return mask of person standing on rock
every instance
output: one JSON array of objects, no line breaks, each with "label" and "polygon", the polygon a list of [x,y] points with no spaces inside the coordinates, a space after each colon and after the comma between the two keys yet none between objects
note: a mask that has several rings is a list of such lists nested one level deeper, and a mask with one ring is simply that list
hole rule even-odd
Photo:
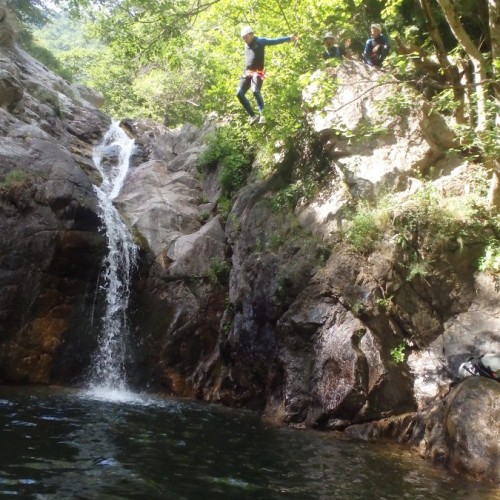
[{"label": "person standing on rock", "polygon": [[[291,41],[295,43],[299,38],[295,35],[278,38],[264,38],[255,36],[253,30],[250,26],[244,26],[241,31],[241,36],[245,43],[245,66],[244,71],[239,81],[236,96],[249,115],[249,123],[254,124],[258,121],[265,124],[265,119],[262,113],[264,106],[264,102],[261,94],[261,90],[265,73],[264,60],[266,46],[276,45]],[[245,95],[251,87],[255,99],[260,117],[257,115]]]},{"label": "person standing on rock", "polygon": [[377,67],[381,67],[389,51],[389,46],[387,38],[382,33],[382,28],[380,24],[371,24],[371,37],[366,42],[362,57],[363,60],[366,64]]}]

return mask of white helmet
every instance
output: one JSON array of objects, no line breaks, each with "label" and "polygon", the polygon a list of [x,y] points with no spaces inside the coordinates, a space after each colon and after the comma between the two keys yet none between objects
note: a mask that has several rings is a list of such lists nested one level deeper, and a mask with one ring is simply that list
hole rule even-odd
[{"label": "white helmet", "polygon": [[243,37],[248,34],[253,33],[253,29],[249,26],[244,26],[241,30],[241,37]]}]

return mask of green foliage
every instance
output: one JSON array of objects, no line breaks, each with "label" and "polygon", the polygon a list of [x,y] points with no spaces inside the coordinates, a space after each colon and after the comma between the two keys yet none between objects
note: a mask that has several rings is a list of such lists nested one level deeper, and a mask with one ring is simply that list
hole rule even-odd
[{"label": "green foliage", "polygon": [[250,166],[249,162],[242,153],[232,152],[234,153],[221,159],[222,166],[219,177],[219,182],[223,190],[223,192],[229,196],[233,195],[243,186],[249,172]]},{"label": "green foliage", "polygon": [[215,259],[212,259],[210,268],[207,274],[207,276],[211,283],[216,286],[224,286],[228,285],[231,268],[231,263],[228,261],[224,261],[220,262]]},{"label": "green foliage", "polygon": [[[39,35],[57,52],[58,59],[70,63],[76,81],[95,88],[105,96],[105,111],[117,118],[131,115],[137,118],[152,118],[170,125],[176,125],[188,121],[198,123],[209,111],[216,111],[219,115],[238,114],[242,122],[246,116],[235,96],[236,86],[243,67],[243,42],[239,34],[241,25],[251,23],[257,36],[276,37],[298,32],[300,45],[285,44],[267,48],[268,71],[263,91],[268,117],[267,136],[262,147],[271,153],[275,141],[293,135],[301,126],[301,98],[300,75],[316,69],[322,49],[322,34],[333,29],[341,39],[351,35],[370,22],[360,0],[354,0],[348,4],[339,0],[302,0],[292,3],[281,2],[271,7],[260,0],[241,1],[223,0],[203,0],[194,4],[187,0],[125,0],[121,2],[92,2],[88,0],[57,0],[58,4],[68,7],[80,26],[85,26],[85,35],[104,44],[103,50],[96,51],[79,43],[81,29],[64,28],[70,24],[62,15],[50,29]],[[256,130],[249,132],[248,143],[260,142]],[[359,14],[354,25],[352,12],[353,8],[360,8]],[[90,62],[84,54],[86,49],[94,53]],[[66,43],[73,33],[76,38],[70,43]],[[59,37],[52,36],[58,30]],[[57,38],[60,42],[55,50]]]},{"label": "green foliage", "polygon": [[387,311],[390,311],[393,306],[393,299],[394,297],[392,295],[388,297],[381,297],[376,299],[376,303],[382,308]]},{"label": "green foliage", "polygon": [[248,151],[246,153],[242,135],[232,127],[226,126],[220,128],[207,139],[207,144],[205,149],[199,156],[197,160],[197,165],[200,170],[209,170],[215,168],[216,164],[220,166],[219,181],[225,196],[231,197],[243,186],[250,171],[251,165],[251,159]]},{"label": "green foliage", "polygon": [[285,275],[280,274],[276,279],[275,298],[280,302],[284,302],[287,296],[287,290],[289,286],[289,280],[287,276]]},{"label": "green foliage", "polygon": [[134,115],[161,121],[168,126],[173,126],[180,122],[188,123],[201,124],[204,117],[200,113],[199,97],[202,91],[203,81],[200,77],[199,70],[189,61],[176,71],[170,71],[166,68],[151,68],[136,75],[132,82],[132,95],[134,100],[141,104]]},{"label": "green foliage", "polygon": [[487,103],[486,109],[487,113],[487,119],[484,130],[479,132],[474,129],[470,124],[459,124],[455,125],[455,130],[460,139],[460,141],[468,156],[473,160],[479,161],[485,158],[494,159],[500,158],[500,136],[496,122],[500,114],[500,101],[497,99],[490,99]]},{"label": "green foliage", "polygon": [[37,42],[52,52],[57,56],[64,53],[77,49],[97,49],[105,47],[98,40],[92,37],[89,31],[89,25],[81,20],[72,19],[69,15],[63,12],[51,13],[49,20],[39,29],[35,33]]},{"label": "green foliage", "polygon": [[[305,73],[300,76],[299,81],[302,87],[306,87],[309,89],[310,95],[306,103],[307,107],[312,110],[322,110],[330,103],[332,98],[338,92],[338,83],[335,78],[331,75],[330,71],[321,71],[323,72]],[[339,64],[341,60],[335,60],[335,64]]]},{"label": "green foliage", "polygon": [[46,11],[47,19],[44,23],[32,32],[23,33],[22,42],[25,49],[50,69],[70,82],[74,81],[96,87],[89,79],[89,71],[96,67],[100,54],[100,49],[104,49],[103,45],[96,39],[91,39],[88,32],[87,25],[80,20],[73,20],[66,14],[62,12],[54,12]]},{"label": "green foliage", "polygon": [[257,238],[255,241],[254,247],[251,250],[251,252],[255,254],[259,254],[263,252],[264,250],[264,244],[262,240],[263,239]]},{"label": "green foliage", "polygon": [[404,2],[404,0],[388,0],[386,3],[384,10],[382,12],[382,16],[386,19],[392,19],[397,18],[397,17]]},{"label": "green foliage", "polygon": [[355,250],[363,253],[372,251],[376,242],[380,240],[383,235],[383,223],[384,217],[380,217],[385,214],[385,210],[371,207],[367,204],[361,203],[352,219],[351,224],[345,235],[349,242]]},{"label": "green foliage", "polygon": [[15,169],[10,171],[5,175],[0,183],[0,189],[6,191],[15,190],[28,185],[31,184],[32,176],[26,172],[18,169]]},{"label": "green foliage", "polygon": [[38,43],[33,36],[31,32],[27,31],[22,31],[20,39],[20,43],[24,50],[29,53],[48,68],[58,75],[71,82],[73,77],[72,72],[66,68],[54,54],[48,49]]},{"label": "green foliage", "polygon": [[6,5],[15,12],[17,17],[25,28],[37,27],[42,26],[47,22],[50,11],[43,0],[6,0]]},{"label": "green foliage", "polygon": [[199,219],[201,224],[202,224],[206,223],[209,219],[210,217],[210,213],[207,211],[202,211],[200,214]]},{"label": "green foliage", "polygon": [[221,331],[225,337],[228,337],[231,331],[235,315],[236,315],[236,309],[233,303],[230,302],[229,296],[227,296],[225,301],[226,307],[223,318],[221,324]]},{"label": "green foliage", "polygon": [[376,107],[382,116],[399,117],[408,114],[415,105],[416,101],[416,94],[410,91],[408,87],[404,86],[397,86],[394,93],[389,94],[384,100],[376,103]]},{"label": "green foliage", "polygon": [[288,140],[280,142],[282,150],[275,156],[279,157],[275,170],[281,180],[278,184],[280,188],[273,194],[272,207],[275,212],[292,210],[299,202],[312,200],[313,196],[336,177],[337,172],[331,160],[324,150],[322,141],[317,134],[311,134],[310,129],[305,127],[294,135],[289,137]]},{"label": "green foliage", "polygon": [[279,249],[286,243],[287,239],[285,234],[275,233],[274,233],[269,236],[268,247],[269,251],[275,251]]},{"label": "green foliage", "polygon": [[[496,291],[500,293],[500,239],[492,237],[489,240],[484,252],[484,255],[479,259],[478,268],[481,272],[489,273],[492,276]],[[497,223],[499,222],[497,217]]]},{"label": "green foliage", "polygon": [[432,100],[432,104],[434,109],[440,113],[449,116],[454,112],[457,106],[457,102],[455,100],[453,89],[445,89],[441,92],[435,95]]},{"label": "green foliage", "polygon": [[495,238],[491,238],[486,247],[484,255],[480,258],[478,267],[480,271],[484,272],[488,272],[496,275],[500,274],[500,241]]},{"label": "green foliage", "polygon": [[311,185],[305,185],[303,180],[300,179],[282,189],[274,195],[271,203],[274,210],[278,211],[295,207],[299,200],[308,194],[311,190]]},{"label": "green foliage", "polygon": [[[402,243],[406,242],[418,249],[421,255],[431,258],[438,256],[443,248],[452,245],[462,248],[465,241],[474,242],[481,238],[480,234],[489,223],[489,217],[484,203],[479,194],[472,192],[468,197],[445,197],[436,189],[432,183],[424,183],[414,194],[399,207],[394,218],[393,226]],[[423,270],[417,274],[425,275]]]},{"label": "green foliage", "polygon": [[[399,263],[406,271],[407,280],[411,281],[418,277],[426,281],[442,258],[443,252],[463,252],[467,246],[484,245],[484,234],[499,234],[498,220],[488,212],[485,199],[486,183],[483,170],[479,169],[475,173],[472,168],[467,177],[470,193],[466,196],[446,197],[430,182],[423,183],[412,195],[404,197],[392,194],[384,196],[374,206],[362,202],[354,211],[344,237],[356,250],[363,253],[372,252],[378,243],[394,243],[402,250],[404,257]],[[491,251],[482,262],[483,268],[494,261],[495,247],[491,247]]]},{"label": "green foliage", "polygon": [[[222,116],[233,115],[243,122],[246,116],[234,94],[243,65],[243,43],[239,35],[240,25],[251,24],[258,36],[278,37],[296,32],[300,37],[299,45],[285,44],[267,48],[267,76],[263,91],[269,123],[264,140],[255,130],[248,133],[248,144],[258,144],[264,158],[272,158],[275,142],[295,135],[302,123],[301,91],[305,80],[326,63],[320,59],[323,32],[333,31],[340,42],[352,37],[354,51],[359,53],[368,35],[370,22],[383,21],[385,34],[396,33],[420,47],[431,47],[420,4],[404,0],[380,1],[303,0],[269,3],[262,0],[203,0],[194,3],[188,0],[125,0],[118,2],[82,0],[55,0],[56,4],[70,10],[76,22],[70,26],[66,14],[58,14],[57,22],[42,37],[70,73],[75,81],[93,87],[105,96],[105,112],[117,117],[151,118],[171,126],[186,122],[199,123],[208,112],[215,111]],[[470,0],[462,0],[456,5],[475,42],[489,37],[478,36],[484,27]],[[335,82],[323,72],[312,105],[321,107],[335,90]],[[400,68],[400,75],[410,80],[411,56],[399,57],[392,51],[389,63]],[[450,49],[458,46],[439,11],[435,8],[437,26]],[[44,13],[42,0],[8,0],[12,3]],[[389,105],[396,112],[407,109],[408,103],[396,92]],[[484,149],[490,150],[491,138],[483,137]],[[97,41],[106,47],[97,51],[93,45]],[[81,42],[82,25],[85,33],[86,45]]]},{"label": "green foliage", "polygon": [[349,303],[349,307],[352,314],[356,317],[360,317],[364,311],[365,309],[365,304],[359,299],[357,299]]},{"label": "green foliage", "polygon": [[421,261],[415,261],[410,263],[408,267],[408,275],[406,279],[410,282],[414,280],[414,278],[418,276],[424,280],[430,273],[430,266],[429,262]]},{"label": "green foliage", "polygon": [[221,216],[224,221],[227,220],[233,205],[232,199],[225,196],[222,196],[218,199],[217,204],[218,210]]},{"label": "green foliage", "polygon": [[230,217],[230,224],[231,222],[233,232],[237,235],[238,234],[241,232],[241,221],[236,214],[232,213]]},{"label": "green foliage", "polygon": [[399,345],[392,349],[391,349],[390,353],[392,358],[395,363],[399,364],[404,362],[405,358],[406,343],[402,341]]}]

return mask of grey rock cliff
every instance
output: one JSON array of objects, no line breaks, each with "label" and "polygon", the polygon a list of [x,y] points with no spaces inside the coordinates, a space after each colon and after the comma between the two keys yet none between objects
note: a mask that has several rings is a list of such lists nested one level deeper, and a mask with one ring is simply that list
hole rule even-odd
[{"label": "grey rock cliff", "polygon": [[98,230],[100,224],[96,211],[96,200],[92,185],[98,178],[92,163],[92,147],[109,124],[109,119],[77,95],[66,82],[52,74],[38,62],[16,47],[0,52],[0,86],[1,90],[0,127],[0,226],[3,237],[0,245],[0,379],[18,382],[48,382],[70,380],[81,373],[88,361],[93,344],[91,311],[93,306],[95,288],[105,244]]}]

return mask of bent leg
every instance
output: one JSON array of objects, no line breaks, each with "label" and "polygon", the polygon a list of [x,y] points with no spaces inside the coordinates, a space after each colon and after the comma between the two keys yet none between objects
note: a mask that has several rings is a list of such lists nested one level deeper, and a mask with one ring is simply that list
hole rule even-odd
[{"label": "bent leg", "polygon": [[378,65],[381,67],[388,53],[388,50],[386,49],[382,49],[379,56]]},{"label": "bent leg", "polygon": [[241,77],[239,83],[237,90],[236,95],[238,99],[244,108],[250,116],[254,116],[255,113],[245,95],[248,90],[249,90],[251,82],[251,77]]}]

